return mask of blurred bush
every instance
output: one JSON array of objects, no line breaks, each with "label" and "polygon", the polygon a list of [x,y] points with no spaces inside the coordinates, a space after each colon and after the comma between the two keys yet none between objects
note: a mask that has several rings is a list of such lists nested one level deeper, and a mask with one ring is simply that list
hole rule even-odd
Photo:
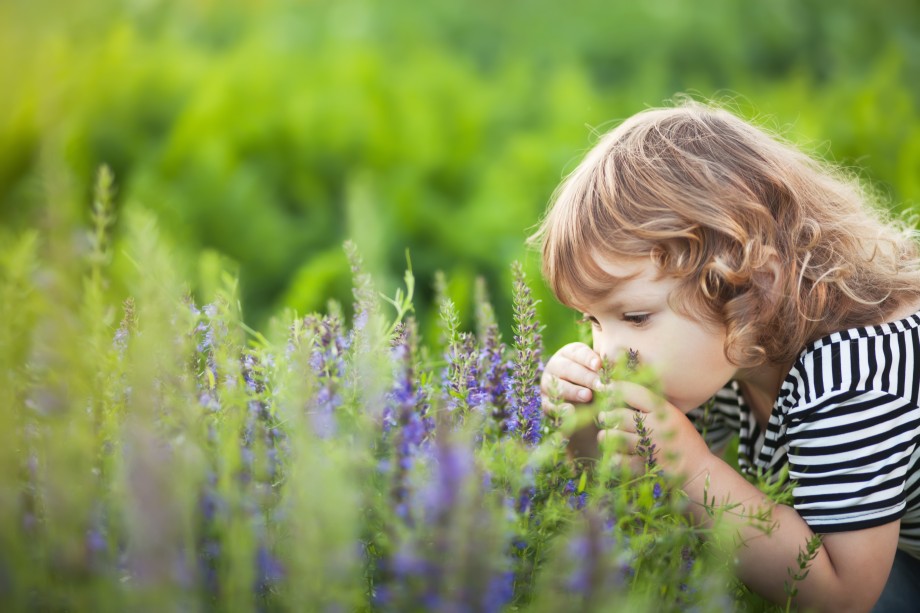
[{"label": "blurred bush", "polygon": [[[548,0],[314,1],[5,1],[0,7],[0,241],[27,227],[44,227],[48,215],[86,219],[93,171],[104,162],[115,170],[118,206],[137,200],[157,215],[199,300],[208,300],[206,280],[216,266],[240,273],[244,316],[255,327],[283,306],[306,312],[325,308],[327,299],[350,300],[343,239],[353,237],[386,292],[400,279],[408,247],[419,284],[418,307],[426,324],[435,270],[445,270],[464,319],[473,320],[468,298],[475,276],[487,277],[501,321],[510,321],[509,260],[523,257],[533,278],[540,265],[536,254],[525,255],[524,240],[543,211],[556,184],[611,122],[686,91],[705,98],[730,99],[738,111],[781,131],[816,153],[859,168],[903,209],[917,204],[920,192],[920,5],[910,0],[779,0],[759,3],[731,0],[621,2],[578,0],[561,5]],[[573,318],[538,287],[549,349],[572,336]]]}]

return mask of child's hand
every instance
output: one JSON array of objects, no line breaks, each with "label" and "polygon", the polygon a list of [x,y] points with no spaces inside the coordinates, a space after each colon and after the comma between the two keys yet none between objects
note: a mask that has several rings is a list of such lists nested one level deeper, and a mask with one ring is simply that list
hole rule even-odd
[{"label": "child's hand", "polygon": [[565,345],[554,354],[546,364],[541,380],[541,388],[543,408],[547,413],[556,414],[570,410],[573,404],[588,403],[593,399],[593,391],[599,384],[598,372],[601,366],[601,358],[585,343],[576,342]]},{"label": "child's hand", "polygon": [[648,438],[643,445],[654,445],[656,462],[668,472],[685,477],[693,472],[695,466],[699,466],[703,458],[711,453],[705,441],[685,414],[665,399],[639,384],[623,381],[615,381],[604,386],[603,390],[619,397],[623,406],[608,409],[598,414],[599,431],[597,437],[599,444],[612,444],[619,461],[630,465],[634,470],[641,471],[643,462],[648,459],[638,456],[642,433],[637,432],[636,413],[643,413],[645,434]]}]

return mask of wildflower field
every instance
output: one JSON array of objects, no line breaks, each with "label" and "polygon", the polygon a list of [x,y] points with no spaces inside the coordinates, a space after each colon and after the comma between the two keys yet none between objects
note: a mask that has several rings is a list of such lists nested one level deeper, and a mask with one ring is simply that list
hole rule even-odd
[{"label": "wildflower field", "polygon": [[[553,300],[523,244],[559,181],[607,126],[682,92],[719,101],[824,158],[857,168],[893,212],[908,214],[920,203],[920,5],[910,0],[643,1],[329,0],[11,0],[0,2],[0,346],[0,611],[771,611],[733,577],[734,534],[720,530],[718,516],[736,511],[710,501],[716,528],[701,530],[687,522],[684,497],[655,461],[661,451],[644,444],[644,470],[635,474],[609,461],[611,449],[593,449],[594,415],[610,398],[563,420],[541,412],[538,382],[547,354],[582,333],[571,312]],[[654,374],[615,362],[607,373],[655,387]],[[789,575],[788,592],[807,571],[807,551]],[[747,518],[768,533],[766,514]],[[782,488],[759,484],[781,501]]]},{"label": "wildflower field", "polygon": [[[448,611],[712,611],[764,606],[731,577],[731,535],[696,529],[683,517],[684,498],[657,466],[654,446],[639,445],[646,469],[635,474],[605,461],[607,451],[577,459],[566,448],[573,433],[594,427],[590,409],[562,420],[543,416],[537,384],[544,357],[530,281],[519,264],[513,263],[513,338],[502,339],[484,283],[475,287],[475,331],[460,330],[458,312],[439,281],[440,335],[421,339],[413,313],[414,280],[409,259],[403,286],[386,298],[375,288],[354,245],[344,245],[352,268],[353,305],[330,304],[325,314],[279,314],[263,335],[241,323],[234,277],[224,274],[214,301],[199,306],[183,286],[153,217],[138,206],[124,209],[122,248],[137,268],[123,303],[104,299],[111,258],[112,176],[104,167],[98,176],[90,228],[48,228],[48,240],[28,231],[0,245],[0,471],[0,596],[5,610]],[[649,375],[624,364],[608,364],[609,374],[653,385]],[[711,513],[732,512],[713,503]]]}]

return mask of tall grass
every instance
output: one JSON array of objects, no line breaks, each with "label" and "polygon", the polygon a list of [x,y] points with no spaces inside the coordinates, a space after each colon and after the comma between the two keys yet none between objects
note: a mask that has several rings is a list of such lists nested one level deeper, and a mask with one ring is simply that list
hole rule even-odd
[{"label": "tall grass", "polygon": [[[455,306],[442,295],[443,339],[421,339],[413,314],[414,277],[410,266],[396,295],[382,300],[353,245],[346,246],[353,273],[354,304],[311,315],[278,314],[263,335],[242,324],[235,278],[223,274],[212,302],[194,304],[152,216],[138,207],[124,209],[122,248],[135,267],[127,296],[113,296],[106,279],[112,256],[112,177],[105,169],[98,174],[91,228],[66,227],[6,236],[0,247],[0,599],[8,610],[283,610],[480,611],[723,610],[756,602],[731,576],[731,554],[717,531],[698,530],[684,517],[686,501],[654,461],[655,449],[646,448],[646,470],[631,474],[600,457],[574,458],[567,444],[574,431],[594,427],[590,409],[561,421],[545,419],[539,409],[538,379],[543,363],[540,329],[528,280],[521,266],[513,265],[514,338],[502,339],[483,283],[475,290],[476,331],[461,331]],[[650,382],[649,375],[616,363],[615,375]]]}]

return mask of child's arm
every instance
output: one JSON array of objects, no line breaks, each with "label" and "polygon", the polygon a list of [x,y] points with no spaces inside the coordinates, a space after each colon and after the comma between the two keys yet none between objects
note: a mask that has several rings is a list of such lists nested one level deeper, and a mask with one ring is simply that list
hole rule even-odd
[{"label": "child's arm", "polygon": [[[737,574],[752,590],[779,604],[787,600],[785,585],[790,580],[789,569],[798,569],[797,557],[814,532],[792,507],[772,503],[764,494],[726,463],[711,452],[693,425],[681,411],[640,386],[619,381],[616,386],[628,408],[616,409],[601,415],[603,424],[615,424],[618,429],[602,431],[598,437],[623,436],[630,445],[635,445],[635,436],[631,411],[639,410],[646,414],[646,424],[659,450],[658,461],[664,470],[674,475],[683,475],[685,492],[691,501],[691,513],[700,524],[709,526],[713,523],[705,505],[740,505],[722,517],[737,534]],[[798,607],[832,611],[864,611],[870,609],[882,591],[891,567],[898,541],[899,521],[893,521],[881,526],[824,535],[823,545],[810,565],[808,577],[797,583],[798,593],[795,603]],[[774,530],[768,535],[748,518],[768,508]]]},{"label": "child's arm", "polygon": [[[693,503],[690,511],[701,525],[711,525],[712,520],[703,505],[704,498],[712,504],[739,503],[740,507],[723,516],[723,521],[736,531],[739,546],[736,551],[738,576],[749,588],[774,602],[782,604],[787,600],[785,585],[790,579],[789,568],[794,572],[798,569],[797,557],[814,533],[794,509],[784,505],[775,505],[759,490],[721,459],[708,453],[708,457],[686,458],[686,470],[691,476],[682,488]],[[817,556],[809,565],[809,573],[805,579],[797,583],[798,594],[794,601],[798,608],[822,611],[868,611],[879,597],[889,574],[897,545],[900,521],[894,521],[884,525],[865,529],[824,535]],[[774,528],[769,535],[747,518],[768,507]]]}]

